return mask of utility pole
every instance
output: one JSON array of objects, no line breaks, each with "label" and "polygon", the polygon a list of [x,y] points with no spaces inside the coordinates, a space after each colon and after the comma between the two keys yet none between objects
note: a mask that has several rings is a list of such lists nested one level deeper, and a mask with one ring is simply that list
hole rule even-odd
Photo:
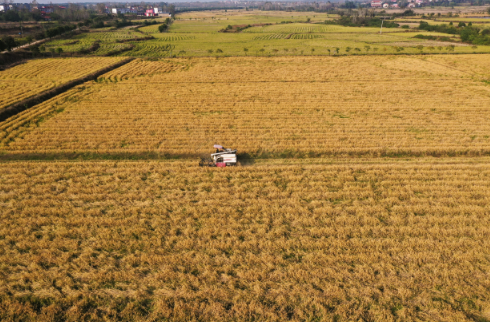
[{"label": "utility pole", "polygon": [[384,21],[384,18],[383,18],[380,31],[380,34],[382,34],[382,29]]}]

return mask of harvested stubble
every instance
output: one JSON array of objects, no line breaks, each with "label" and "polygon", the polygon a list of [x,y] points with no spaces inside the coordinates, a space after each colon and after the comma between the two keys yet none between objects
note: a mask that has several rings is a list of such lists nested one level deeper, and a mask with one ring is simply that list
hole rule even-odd
[{"label": "harvested stubble", "polygon": [[0,108],[2,108],[20,101],[62,84],[95,72],[115,63],[123,59],[121,56],[117,58],[76,58],[54,59],[44,59],[32,60],[28,62],[0,72]]},{"label": "harvested stubble", "polygon": [[[385,155],[478,155],[490,153],[490,106],[489,85],[482,81],[488,74],[490,55],[479,55],[473,66],[454,63],[455,57],[434,57],[418,58],[399,56],[361,57],[307,57],[267,58],[179,59],[155,61],[136,60],[103,76],[98,83],[76,89],[55,101],[46,102],[0,125],[0,144],[9,153],[63,153],[74,152],[117,153],[124,152],[135,153],[156,152],[168,155],[195,155],[208,152],[209,146],[218,142],[254,156]],[[460,60],[475,60],[475,55],[457,55]]]},{"label": "harvested stubble", "polygon": [[407,163],[323,165],[257,165],[249,167],[219,169],[197,168],[194,162],[149,163],[145,162],[115,162],[41,163],[14,162],[0,164],[0,263],[0,310],[2,319],[45,320],[183,320],[215,321],[219,320],[320,321],[402,321],[422,320],[439,321],[484,321],[489,318],[490,278],[490,163],[468,164],[455,162],[428,165]]}]

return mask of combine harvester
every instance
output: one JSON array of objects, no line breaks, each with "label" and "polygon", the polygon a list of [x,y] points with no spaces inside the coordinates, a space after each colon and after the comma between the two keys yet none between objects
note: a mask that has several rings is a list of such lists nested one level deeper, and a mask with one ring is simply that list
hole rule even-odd
[{"label": "combine harvester", "polygon": [[199,165],[202,166],[216,167],[237,166],[237,150],[227,149],[220,145],[214,145],[214,148],[216,148],[216,152],[212,154],[210,158],[201,158]]}]

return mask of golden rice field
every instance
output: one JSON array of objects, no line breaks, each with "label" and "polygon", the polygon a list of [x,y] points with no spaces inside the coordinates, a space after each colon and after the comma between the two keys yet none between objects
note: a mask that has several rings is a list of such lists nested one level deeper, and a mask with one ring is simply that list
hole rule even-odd
[{"label": "golden rice field", "polygon": [[[0,128],[0,321],[447,321],[490,322],[490,55],[371,56],[335,57],[245,57],[174,59],[137,59],[1,122]],[[110,59],[78,59],[79,66],[53,72],[40,68],[31,78],[28,64],[42,64],[39,59],[7,70],[12,80],[63,82],[88,74],[86,60],[95,71],[114,62],[95,68]],[[216,143],[238,149],[243,167],[199,168],[198,155],[209,154]],[[75,59],[51,59],[45,62],[73,63]]]},{"label": "golden rice field", "polygon": [[232,321],[488,321],[490,317],[490,164],[487,158],[462,160],[449,159],[438,162],[400,162],[373,160],[328,164],[294,161],[289,165],[278,162],[259,162],[252,166],[221,169],[199,168],[194,161],[155,162],[0,162],[0,295],[1,320],[31,320]]},{"label": "golden rice field", "polygon": [[153,152],[169,156],[193,156],[208,152],[211,145],[219,142],[255,157],[354,155],[378,156],[383,155],[487,155],[490,151],[490,55],[437,55],[433,56],[300,57],[201,58],[148,61],[139,59],[101,76],[97,82],[88,83],[16,116],[0,124],[0,149],[9,154],[55,153],[144,153]]},{"label": "golden rice field", "polygon": [[28,62],[0,72],[0,108],[5,107],[67,82],[95,72],[124,59],[120,57],[114,58],[98,58],[76,58],[54,59],[44,59],[30,60]]}]

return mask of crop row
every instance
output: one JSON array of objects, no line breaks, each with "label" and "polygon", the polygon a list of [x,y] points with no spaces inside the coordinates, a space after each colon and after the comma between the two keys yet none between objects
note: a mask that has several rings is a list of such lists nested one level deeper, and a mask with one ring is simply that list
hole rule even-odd
[{"label": "crop row", "polygon": [[283,39],[287,36],[284,34],[268,34],[270,35],[257,36],[252,39],[255,40],[268,40],[279,39]]},{"label": "crop row", "polygon": [[128,54],[132,56],[158,57],[162,57],[169,56],[172,51],[175,47],[175,45],[169,43],[164,41],[160,43],[156,42],[146,43],[135,43],[136,47]]},{"label": "crop row", "polygon": [[294,34],[289,38],[292,39],[314,39],[321,38],[325,37],[323,35],[313,34]]},{"label": "crop row", "polygon": [[219,169],[200,169],[192,162],[109,162],[44,163],[12,162],[0,164],[0,241],[2,269],[0,288],[3,298],[2,316],[6,319],[35,319],[46,313],[72,320],[82,320],[92,316],[132,320],[136,309],[140,319],[244,320],[247,316],[257,320],[300,321],[315,317],[331,320],[441,320],[468,321],[467,316],[483,317],[486,300],[490,295],[488,282],[490,238],[490,168],[489,164],[413,164],[273,165]]},{"label": "crop row", "polygon": [[124,39],[138,38],[141,37],[141,34],[133,31],[125,30],[123,31],[98,32],[85,33],[80,36],[77,36],[81,39],[100,40]]},{"label": "crop row", "polygon": [[195,39],[195,36],[181,35],[174,35],[172,36],[158,37],[159,40],[168,42],[173,41],[178,41]]},{"label": "crop row", "polygon": [[346,32],[353,33],[375,33],[377,29],[373,28],[367,28],[345,27],[337,25],[317,25],[305,24],[293,23],[291,24],[284,24],[274,25],[262,27],[255,27],[246,29],[244,32],[257,33],[340,33]]},{"label": "crop row", "polygon": [[167,73],[185,70],[189,68],[187,64],[173,60],[147,60],[137,59],[100,77],[100,80],[105,79],[113,81],[127,80],[127,79],[144,76],[147,77],[155,75],[159,75]]}]

